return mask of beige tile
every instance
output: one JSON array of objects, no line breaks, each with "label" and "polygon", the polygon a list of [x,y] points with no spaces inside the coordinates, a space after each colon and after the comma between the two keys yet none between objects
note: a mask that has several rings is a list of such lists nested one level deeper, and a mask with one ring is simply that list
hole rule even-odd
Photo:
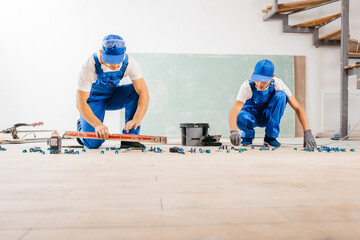
[{"label": "beige tile", "polygon": [[165,211],[161,210],[135,210],[131,211],[127,210],[119,211],[107,211],[67,212],[41,212],[19,213],[0,213],[1,223],[1,228],[67,228],[76,227],[80,228],[123,227],[145,227],[178,226],[220,225],[231,225],[245,223],[276,223],[287,222],[289,221],[275,210],[270,208],[255,208],[251,209],[212,209],[178,210]]},{"label": "beige tile", "polygon": [[113,199],[122,198],[123,196],[144,197],[152,195],[154,196],[163,197],[170,195],[188,195],[196,197],[200,197],[204,194],[219,195],[223,194],[227,192],[232,192],[237,193],[240,189],[239,184],[232,182],[216,183],[212,184],[201,182],[186,183],[178,182],[140,182],[128,184],[127,185],[123,184],[119,185],[115,184],[99,185],[94,186],[90,185],[80,187],[72,190],[64,199],[95,199],[99,198],[104,199]]},{"label": "beige tile", "polygon": [[21,189],[17,190],[0,190],[0,200],[46,200],[44,199],[51,200],[61,199],[70,191],[69,189],[65,190],[51,189],[30,189],[32,190],[24,189]]},{"label": "beige tile", "polygon": [[0,229],[0,239],[5,240],[17,240],[21,238],[23,236],[29,232],[29,230],[27,229]]},{"label": "beige tile", "polygon": [[319,205],[324,204],[324,199],[319,196],[313,196],[305,194],[299,195],[282,196],[270,195],[260,195],[249,193],[243,192],[240,194],[233,194],[229,193],[215,196],[217,195],[204,194],[201,196],[193,196],[175,195],[162,197],[164,209],[177,209],[200,208],[241,208],[264,207],[291,206],[304,206]]},{"label": "beige tile", "polygon": [[156,196],[149,196],[141,198],[135,198],[130,196],[124,196],[123,198],[111,199],[93,199],[71,200],[30,200],[2,200],[0,206],[0,212],[12,212],[16,213],[27,212],[42,212],[65,211],[113,211],[127,209],[138,209],[142,210],[151,209],[161,209],[160,199]]},{"label": "beige tile", "polygon": [[345,206],[320,206],[298,207],[288,207],[290,208],[282,207],[275,208],[284,216],[292,221],[299,222],[326,222],[335,221],[342,222],[355,221],[360,222],[360,205],[351,206],[347,205]]},{"label": "beige tile", "polygon": [[144,239],[165,240],[170,239],[175,240],[192,239],[196,240],[201,239],[208,239],[227,240],[231,239],[254,240],[317,240],[321,239],[342,240],[358,240],[360,235],[360,227],[359,223],[332,223],[310,224],[247,224],[227,226],[201,226],[183,227],[135,228],[105,228],[93,229],[61,229],[33,230],[22,240],[40,240],[47,239],[58,240],[62,239],[93,240],[109,240],[122,239],[127,240]]}]

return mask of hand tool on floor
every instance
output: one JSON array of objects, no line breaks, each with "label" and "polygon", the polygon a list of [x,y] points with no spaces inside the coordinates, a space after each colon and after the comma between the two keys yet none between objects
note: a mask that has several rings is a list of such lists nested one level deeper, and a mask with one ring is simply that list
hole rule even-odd
[{"label": "hand tool on floor", "polygon": [[[4,130],[0,131],[0,133],[9,134],[11,135],[13,139],[11,140],[0,140],[1,143],[6,144],[13,144],[28,143],[41,142],[45,142],[49,139],[47,138],[38,138],[35,133],[44,132],[53,132],[56,130],[18,130],[17,128],[25,126],[30,126],[34,127],[43,125],[45,123],[41,122],[38,122],[29,124],[23,123],[19,123],[15,124],[11,127]],[[31,138],[24,138],[27,136],[31,134],[35,137]],[[24,133],[25,135],[20,138],[18,134],[20,133]]]},{"label": "hand tool on floor", "polygon": [[[111,140],[139,142],[150,142],[155,143],[166,144],[167,142],[167,138],[163,136],[156,136],[144,135],[124,134],[109,134],[109,138],[106,140]],[[63,136],[65,138],[77,138],[98,139],[102,139],[98,137],[97,137],[95,132],[86,132],[70,131],[66,131]]]},{"label": "hand tool on floor", "polygon": [[82,145],[62,145],[62,148],[82,148],[83,150],[84,146]]},{"label": "hand tool on floor", "polygon": [[173,147],[169,148],[169,151],[173,153],[185,154],[184,149],[182,148],[176,147]]},{"label": "hand tool on floor", "polygon": [[58,133],[57,131],[56,131],[52,133],[51,137],[47,142],[47,143],[50,147],[50,154],[57,154],[61,153],[61,138]]},{"label": "hand tool on floor", "polygon": [[15,124],[11,127],[1,131],[0,132],[1,133],[12,134],[10,135],[14,138],[12,139],[19,139],[18,133],[27,133],[44,132],[52,132],[55,130],[17,130],[18,127],[26,126],[30,126],[34,127],[43,125],[45,123],[41,122],[36,122],[38,123],[25,124],[27,123],[19,123]]},{"label": "hand tool on floor", "polygon": [[220,146],[223,144],[220,141],[221,135],[211,135],[207,134],[207,135],[201,137],[200,140],[202,146]]}]

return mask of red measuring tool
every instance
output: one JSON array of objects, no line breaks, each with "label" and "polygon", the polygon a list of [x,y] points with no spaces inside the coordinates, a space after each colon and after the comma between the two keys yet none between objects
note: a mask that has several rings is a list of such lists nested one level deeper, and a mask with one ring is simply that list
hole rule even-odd
[{"label": "red measuring tool", "polygon": [[[161,136],[140,135],[128,134],[109,134],[109,138],[106,140],[120,140],[136,142],[149,142],[165,144],[167,143],[167,137]],[[99,139],[102,139],[97,137],[95,132],[86,132],[70,131],[66,131],[63,137],[76,138]]]}]

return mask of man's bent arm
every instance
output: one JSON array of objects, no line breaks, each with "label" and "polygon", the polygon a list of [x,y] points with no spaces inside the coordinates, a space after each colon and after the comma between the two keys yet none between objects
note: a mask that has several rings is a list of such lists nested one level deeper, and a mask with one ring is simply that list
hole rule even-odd
[{"label": "man's bent arm", "polygon": [[125,125],[124,130],[129,133],[129,130],[133,128],[136,129],[141,123],[146,113],[149,101],[149,95],[148,91],[147,86],[144,79],[140,78],[132,81],[135,91],[138,93],[139,97],[137,109],[132,120],[129,120]]},{"label": "man's bent arm", "polygon": [[87,100],[90,94],[90,92],[86,92],[78,90],[77,91],[76,100],[76,104],[77,108],[82,116],[89,124],[95,128],[95,133],[96,131],[97,136],[105,139],[108,138],[108,129],[95,115],[90,107],[87,102]]},{"label": "man's bent arm", "polygon": [[310,129],[310,128],[308,120],[306,113],[304,109],[298,102],[294,96],[290,96],[288,101],[291,107],[293,108],[297,115],[301,124],[302,124],[304,132],[305,131]]},{"label": "man's bent arm", "polygon": [[137,92],[139,96],[138,105],[137,109],[133,118],[134,119],[141,121],[142,121],[144,117],[147,110],[148,105],[149,101],[149,95],[148,91],[147,86],[143,78],[142,78],[135,80],[132,82],[136,92]]},{"label": "man's bent arm", "polygon": [[232,108],[229,113],[229,123],[230,131],[236,131],[238,130],[237,125],[237,117],[243,107],[244,103],[240,101],[236,100]]}]

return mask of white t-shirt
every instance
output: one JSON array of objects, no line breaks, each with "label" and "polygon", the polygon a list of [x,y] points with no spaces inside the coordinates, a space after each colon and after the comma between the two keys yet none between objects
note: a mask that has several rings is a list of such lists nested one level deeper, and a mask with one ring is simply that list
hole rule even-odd
[{"label": "white t-shirt", "polygon": [[[252,91],[249,80],[245,81],[245,83],[244,81],[239,90],[236,100],[240,101],[244,103],[252,97]],[[292,95],[292,94],[290,90],[281,79],[274,77],[274,81],[275,91],[281,91],[285,92],[290,98]],[[260,90],[257,88],[258,91],[263,91],[267,89],[267,88],[263,90]],[[269,85],[268,88],[270,85],[269,83]]]},{"label": "white t-shirt", "polygon": [[[97,81],[97,76],[95,68],[95,61],[93,55],[91,55],[88,59],[83,65],[79,75],[78,84],[78,90],[86,92],[90,92],[91,90],[92,84]],[[142,78],[142,73],[140,67],[134,58],[129,55],[128,56],[128,65],[124,74],[124,78],[125,77],[129,76],[131,80],[136,80]],[[103,72],[112,72],[120,70],[114,70],[114,71],[107,67],[107,66],[100,63],[102,68]],[[96,53],[100,62],[100,59],[99,52]]]}]

